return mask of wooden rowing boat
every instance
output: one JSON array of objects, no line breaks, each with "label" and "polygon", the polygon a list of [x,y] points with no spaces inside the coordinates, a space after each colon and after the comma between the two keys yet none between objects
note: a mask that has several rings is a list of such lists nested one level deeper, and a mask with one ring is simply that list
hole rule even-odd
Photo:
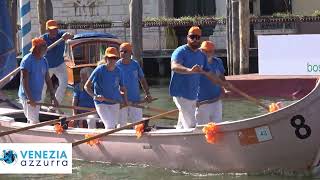
[{"label": "wooden rowing boat", "polygon": [[[191,129],[158,129],[144,133],[140,139],[137,139],[134,130],[129,129],[120,131],[100,139],[98,145],[90,146],[86,144],[82,144],[73,148],[73,158],[91,161],[99,161],[117,163],[131,163],[146,164],[165,168],[219,173],[234,172],[260,172],[266,170],[284,170],[304,172],[319,168],[320,154],[320,124],[319,117],[320,113],[318,109],[320,106],[320,84],[318,82],[313,90],[306,96],[294,103],[276,112],[266,114],[253,118],[224,122],[217,124],[217,132],[215,136],[217,140],[215,144],[210,144],[206,142],[201,126]],[[101,129],[94,130],[90,129],[70,128],[60,135],[56,134],[52,126],[45,126],[0,137],[0,142],[5,143],[28,143],[41,142],[45,143],[62,142],[70,143],[83,139],[86,134],[91,134],[104,132],[107,130]],[[0,109],[1,114],[0,127],[0,131],[5,131],[15,128],[27,127],[27,123],[19,122],[23,116],[23,112],[19,110],[8,112],[4,112]],[[43,113],[42,117],[47,116]]]},{"label": "wooden rowing boat", "polygon": [[116,36],[109,33],[91,32],[83,32],[75,35],[73,39],[67,41],[66,43],[64,57],[66,64],[67,71],[68,77],[68,84],[73,85],[79,82],[80,78],[79,73],[82,68],[87,67],[91,67],[94,69],[99,61],[104,58],[103,57],[105,49],[110,46],[119,48],[121,42]]}]

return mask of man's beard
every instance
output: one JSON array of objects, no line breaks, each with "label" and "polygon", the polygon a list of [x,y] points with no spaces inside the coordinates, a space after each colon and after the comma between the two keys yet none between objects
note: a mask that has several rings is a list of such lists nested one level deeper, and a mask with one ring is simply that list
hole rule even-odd
[{"label": "man's beard", "polygon": [[193,50],[194,48],[194,50],[199,48],[200,47],[200,43],[189,43],[189,45]]}]

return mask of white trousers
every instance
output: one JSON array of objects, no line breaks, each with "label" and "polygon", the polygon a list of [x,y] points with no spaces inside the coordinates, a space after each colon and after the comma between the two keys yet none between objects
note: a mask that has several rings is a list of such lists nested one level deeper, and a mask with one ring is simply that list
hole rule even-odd
[{"label": "white trousers", "polygon": [[[88,129],[95,129],[96,127],[96,122],[101,119],[96,115],[94,113],[93,115],[89,115],[85,117],[78,119],[81,120],[86,120],[88,125]],[[79,123],[75,123],[78,124],[79,126]],[[77,122],[79,122],[78,120]]]},{"label": "white trousers", "polygon": [[143,109],[134,107],[128,106],[130,107],[125,107],[120,110],[120,118],[119,122],[120,126],[121,127],[125,125],[129,122],[132,123],[142,120],[143,116],[142,110]]},{"label": "white trousers", "polygon": [[95,104],[96,109],[98,114],[103,122],[104,123],[105,129],[114,129],[118,123],[120,114],[120,105],[118,104]]},{"label": "white trousers", "polygon": [[[26,99],[20,99],[20,101],[23,107],[24,113],[27,119],[27,122],[31,124],[34,124],[39,123],[39,115],[40,107],[41,106],[37,105],[34,107],[29,104],[28,104]],[[37,102],[39,102],[38,100]]]},{"label": "white trousers", "polygon": [[[49,74],[51,78],[54,74],[56,76],[59,82],[59,85],[56,91],[55,96],[59,104],[61,103],[65,95],[65,91],[67,87],[67,83],[68,79],[66,70],[66,66],[65,63],[62,63],[62,64],[54,68],[49,68]],[[45,100],[47,87],[46,83],[45,83],[43,88],[42,95],[42,102]]]},{"label": "white trousers", "polygon": [[179,114],[178,118],[177,129],[182,129],[182,128],[186,129],[188,128],[192,128],[196,126],[195,112],[196,106],[196,100],[190,100],[180,97],[173,97],[173,100],[175,104],[179,110]]},{"label": "white trousers", "polygon": [[197,122],[198,125],[201,125],[206,124],[210,122],[214,122],[217,123],[222,122],[222,101],[220,100],[217,101],[209,104],[204,104],[196,108],[196,112],[195,115]]}]

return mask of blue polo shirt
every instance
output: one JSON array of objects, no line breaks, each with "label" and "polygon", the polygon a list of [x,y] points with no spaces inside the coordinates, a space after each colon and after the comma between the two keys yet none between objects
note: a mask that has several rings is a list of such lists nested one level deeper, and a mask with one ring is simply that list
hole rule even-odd
[{"label": "blue polo shirt", "polygon": [[[95,96],[96,95],[101,95],[107,98],[120,102],[122,102],[122,96],[121,98],[119,87],[124,85],[123,84],[123,80],[121,72],[119,68],[117,67],[112,71],[108,71],[105,65],[103,64],[95,68],[95,69],[90,76],[89,79],[93,84],[93,88]],[[100,102],[95,100],[94,102],[97,104],[112,104],[114,103],[104,102]]]},{"label": "blue polo shirt", "polygon": [[80,84],[76,84],[78,85],[75,85],[74,89],[74,93],[73,94],[74,98],[78,99],[78,106],[83,107],[93,108],[95,107],[93,99],[84,89],[82,91],[80,88]]},{"label": "blue polo shirt", "polygon": [[[47,61],[43,56],[40,60],[35,58],[35,57],[32,53],[28,53],[30,54],[25,55],[22,60],[20,64],[20,69],[22,70],[26,70],[28,73],[29,77],[28,79],[29,83],[29,87],[31,94],[32,99],[35,101],[40,101],[43,87],[45,80],[45,76],[48,70],[48,65]],[[22,78],[20,78],[20,84],[18,92],[18,95],[20,99],[27,99],[23,85]]]},{"label": "blue polo shirt", "polygon": [[[221,86],[214,84],[206,77],[205,76],[201,76],[200,79],[200,84],[198,97],[198,101],[211,100],[217,98],[221,95]],[[210,71],[217,76],[223,75],[225,72],[225,71],[222,60],[220,58],[214,57],[213,57],[211,65],[209,62]]]},{"label": "blue polo shirt", "polygon": [[144,74],[139,64],[136,60],[131,60],[129,64],[124,64],[122,63],[122,59],[119,59],[116,64],[119,68],[121,71],[123,76],[124,86],[126,87],[127,91],[127,96],[129,101],[132,102],[140,102],[140,89],[139,80],[144,77]]},{"label": "blue polo shirt", "polygon": [[[191,100],[196,100],[197,98],[199,86],[200,74],[182,74],[172,71],[171,74],[171,78],[169,88],[169,92],[171,96],[180,97],[182,97]],[[194,65],[198,65],[202,67],[205,71],[209,71],[210,69],[207,62],[207,58],[206,55],[199,50],[195,51],[193,51],[186,45],[182,45],[175,50],[172,55],[171,60],[176,62],[188,68],[192,68]]]},{"label": "blue polo shirt", "polygon": [[[63,41],[58,44],[58,45],[47,51],[47,53],[45,56],[48,62],[49,68],[53,68],[58,66],[64,63],[64,59],[63,55],[64,55],[65,42]],[[55,38],[51,39],[50,40],[49,35],[50,34],[46,33],[41,37],[46,41],[48,47],[59,39],[61,38],[64,33],[64,32],[59,30],[57,35]]]}]

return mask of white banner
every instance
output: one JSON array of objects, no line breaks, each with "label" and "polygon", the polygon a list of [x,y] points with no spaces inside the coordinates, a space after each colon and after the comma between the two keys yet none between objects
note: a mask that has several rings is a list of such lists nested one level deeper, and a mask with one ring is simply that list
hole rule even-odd
[{"label": "white banner", "polygon": [[0,174],[72,174],[72,143],[0,143]]},{"label": "white banner", "polygon": [[312,34],[308,35],[272,35],[258,36],[258,52],[259,74],[264,75],[320,75],[320,34]]}]

